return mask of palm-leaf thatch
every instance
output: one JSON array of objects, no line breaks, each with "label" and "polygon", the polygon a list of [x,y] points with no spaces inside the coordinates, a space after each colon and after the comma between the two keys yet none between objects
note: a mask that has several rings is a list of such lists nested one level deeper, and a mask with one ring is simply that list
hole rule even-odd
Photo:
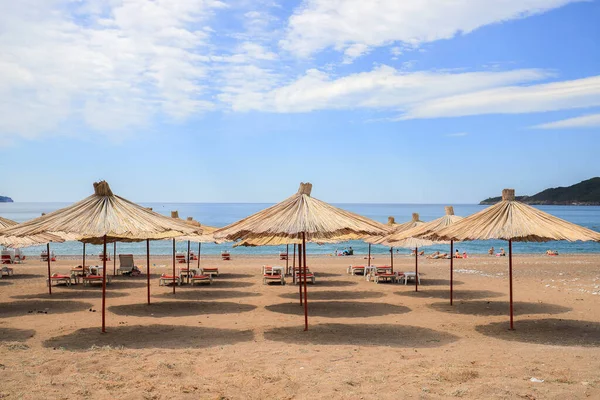
[{"label": "palm-leaf thatch", "polygon": [[0,217],[0,245],[2,245],[13,248],[28,247],[43,244],[50,242],[64,242],[64,240],[57,236],[49,234],[40,234],[27,237],[19,237],[12,235],[4,235],[1,230],[18,225],[18,223],[9,219]]},{"label": "palm-leaf thatch", "polygon": [[462,241],[495,239],[508,240],[515,242],[543,242],[553,240],[582,241],[600,241],[600,233],[569,222],[515,200],[514,189],[504,189],[502,195],[502,201],[437,232],[433,232],[426,237],[434,239]]},{"label": "palm-leaf thatch", "polygon": [[192,227],[184,222],[168,218],[113,194],[107,182],[94,183],[94,194],[83,200],[69,206],[15,226],[6,229],[3,234],[8,236],[27,237],[34,235],[49,233],[68,240],[76,239],[84,243],[101,244],[105,235],[107,242],[119,241],[128,242],[162,239],[201,232],[200,228]]},{"label": "palm-leaf thatch", "polygon": [[[388,232],[383,234],[367,236],[362,239],[371,244],[379,244],[387,246],[393,246],[388,244],[386,238],[393,234],[396,234],[410,229],[425,223],[419,219],[419,213],[412,213],[412,220],[400,224],[396,224],[392,216],[388,218]],[[406,242],[404,244],[412,246],[402,246],[403,242],[397,245],[392,245],[395,247],[418,247],[431,245],[432,242],[427,240],[418,241]],[[417,246],[413,246],[413,244],[418,244],[422,243]]]},{"label": "palm-leaf thatch", "polygon": [[[291,239],[286,236],[269,236],[271,237],[250,238],[242,240],[234,244],[233,248],[234,247],[242,246],[246,247],[269,246],[277,246],[291,244],[302,244],[302,239]],[[342,242],[345,241],[353,239],[346,239],[342,236],[332,239],[320,239],[314,243],[320,244]]]},{"label": "palm-leaf thatch", "polygon": [[345,240],[358,239],[366,235],[387,233],[386,226],[380,223],[354,213],[333,206],[310,196],[312,187],[310,183],[301,183],[300,188],[296,194],[277,204],[232,224],[216,231],[214,235],[217,239],[221,238],[230,240],[255,239],[274,237],[290,239],[289,243],[302,238],[303,233],[307,241],[317,242],[328,240],[337,240],[341,237]]}]

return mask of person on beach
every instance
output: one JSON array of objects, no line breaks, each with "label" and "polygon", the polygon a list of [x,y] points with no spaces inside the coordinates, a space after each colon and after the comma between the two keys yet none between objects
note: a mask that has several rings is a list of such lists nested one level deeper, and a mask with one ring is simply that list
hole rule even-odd
[{"label": "person on beach", "polygon": [[462,253],[464,254],[462,255],[465,260],[467,258],[467,254],[466,251]]},{"label": "person on beach", "polygon": [[455,252],[454,258],[463,258],[460,254],[459,250],[457,249]]},{"label": "person on beach", "polygon": [[506,256],[506,253],[504,249],[502,247],[500,250],[500,253],[497,254],[497,256]]},{"label": "person on beach", "polygon": [[558,255],[558,251],[554,250],[547,250],[546,254],[550,256],[556,256]]},{"label": "person on beach", "polygon": [[495,250],[493,246],[488,250],[488,254],[490,255],[494,255],[494,252]]},{"label": "person on beach", "polygon": [[433,253],[426,257],[428,259],[437,259],[439,257],[440,253],[441,252],[437,251]]}]

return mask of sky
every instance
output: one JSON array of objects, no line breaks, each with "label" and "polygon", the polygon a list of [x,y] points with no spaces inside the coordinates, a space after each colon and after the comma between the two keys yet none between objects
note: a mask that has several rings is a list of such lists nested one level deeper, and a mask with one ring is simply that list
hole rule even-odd
[{"label": "sky", "polygon": [[575,0],[299,0],[0,0],[0,167],[0,193],[22,202],[76,201],[93,193],[92,182],[106,179],[116,194],[139,202],[277,202],[296,192],[299,182],[312,182],[314,197],[335,203],[474,203],[513,187],[518,194],[534,194],[548,187],[567,186],[600,174],[600,2]]}]

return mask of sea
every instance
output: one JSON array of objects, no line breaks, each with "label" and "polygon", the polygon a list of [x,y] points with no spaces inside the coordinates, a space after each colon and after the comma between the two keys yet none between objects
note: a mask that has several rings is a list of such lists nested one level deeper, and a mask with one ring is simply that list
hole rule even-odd
[{"label": "sea", "polygon": [[[222,227],[241,219],[272,205],[255,203],[141,203],[166,216],[170,216],[171,211],[177,210],[181,218],[191,217],[205,225]],[[333,204],[336,206],[381,222],[386,223],[389,216],[393,216],[398,224],[411,219],[414,212],[419,213],[422,221],[430,221],[444,215],[444,205],[428,204]],[[548,242],[544,243],[513,243],[513,253],[543,254],[547,249],[556,250],[561,254],[600,253],[600,243],[590,242]],[[561,218],[600,232],[600,206],[537,206],[537,208]],[[16,203],[0,203],[0,216],[19,222],[23,222],[49,212],[68,206],[70,203]],[[232,243],[217,244],[211,243],[202,243],[202,255],[215,255],[226,249],[231,251],[232,255],[261,255],[274,254],[285,249],[285,246],[241,247],[232,248]],[[360,240],[340,243],[319,245],[315,244],[307,244],[307,254],[335,254],[350,246],[356,254],[368,253],[368,245]],[[507,242],[491,240],[455,243],[455,249],[470,254],[485,254],[492,245],[497,252],[502,248],[508,251]],[[51,250],[58,255],[82,255],[82,244],[78,242],[51,243]],[[141,256],[146,253],[145,243],[117,243],[117,253],[130,253]],[[167,255],[172,253],[172,241],[152,241],[150,245],[152,255]],[[456,215],[467,216],[481,210],[487,206],[469,204],[453,205]],[[422,248],[428,253],[435,251],[449,252],[449,245],[442,244]],[[373,245],[371,250],[373,254],[389,254],[389,247]],[[28,255],[39,255],[44,246],[30,247],[22,250]],[[86,254],[95,255],[101,251],[101,246],[86,245]],[[187,251],[187,242],[176,242],[177,251]],[[410,249],[394,249],[395,254],[410,254]],[[198,250],[197,244],[192,244],[191,250]],[[112,254],[112,245],[108,248]]]}]

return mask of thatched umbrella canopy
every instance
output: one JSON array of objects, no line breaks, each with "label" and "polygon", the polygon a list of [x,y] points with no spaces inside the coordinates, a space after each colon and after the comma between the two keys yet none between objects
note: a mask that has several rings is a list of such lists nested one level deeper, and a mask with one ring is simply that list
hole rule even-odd
[{"label": "thatched umbrella canopy", "polygon": [[561,219],[518,201],[516,201],[514,189],[504,189],[502,193],[502,201],[435,233],[431,233],[428,237],[434,239],[464,241],[471,240],[483,240],[496,239],[507,240],[509,244],[510,325],[510,329],[514,329],[513,322],[512,269],[512,242],[544,242],[554,240],[581,241],[600,241],[600,233],[594,231]]},{"label": "thatched umbrella canopy", "polygon": [[318,242],[328,240],[339,240],[342,236],[344,240],[359,239],[367,235],[383,234],[387,232],[386,226],[380,223],[354,213],[333,206],[317,199],[311,197],[312,183],[301,183],[298,192],[284,201],[223,228],[216,231],[214,235],[217,239],[240,240],[248,239],[252,240],[276,237],[288,240],[290,244],[301,238],[303,252],[304,282],[305,330],[308,330],[308,319],[306,273],[306,241]]},{"label": "thatched umbrella canopy", "polygon": [[[393,233],[383,238],[384,244],[400,247],[409,247],[413,248],[431,245],[435,243],[447,243],[447,241],[437,240],[435,242],[422,238],[439,231],[463,219],[463,217],[454,215],[454,210],[452,206],[446,206],[444,216],[432,221],[415,225],[414,227],[399,232]],[[453,240],[450,240],[450,303],[453,304]],[[418,290],[418,279],[415,279],[415,285]]]},{"label": "thatched umbrella canopy", "polygon": [[64,242],[63,238],[50,234],[41,234],[28,237],[19,237],[12,235],[3,235],[2,230],[19,224],[18,223],[7,218],[0,217],[0,245],[12,248],[17,248],[34,246],[51,242]]},{"label": "thatched umbrella canopy", "polygon": [[[103,244],[103,253],[106,254],[106,243],[118,241],[132,242],[148,240],[147,247],[149,251],[149,240],[154,240],[202,232],[200,228],[192,227],[185,223],[168,218],[118,196],[114,195],[106,181],[94,183],[94,194],[78,202],[66,207],[4,230],[3,234],[9,236],[28,237],[41,234],[52,234],[68,240],[75,238],[84,243]],[[106,259],[104,256],[103,269],[102,312],[102,331],[105,332]],[[50,279],[50,257],[48,257],[48,273]],[[48,290],[51,294],[51,284]]]}]

